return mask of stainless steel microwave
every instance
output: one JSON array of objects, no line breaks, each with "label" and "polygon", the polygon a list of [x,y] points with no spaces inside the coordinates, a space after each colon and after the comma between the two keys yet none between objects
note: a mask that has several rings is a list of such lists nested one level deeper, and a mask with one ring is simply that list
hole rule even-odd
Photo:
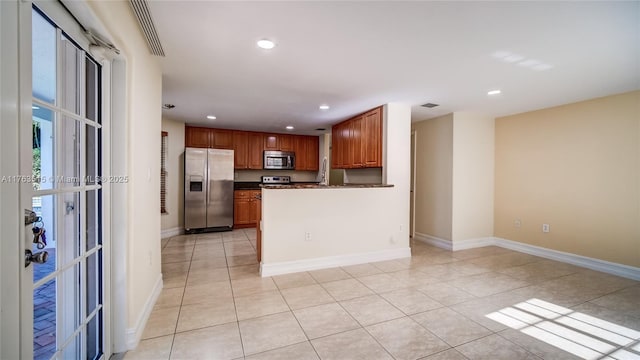
[{"label": "stainless steel microwave", "polygon": [[263,168],[264,169],[295,170],[295,152],[275,151],[264,151]]}]

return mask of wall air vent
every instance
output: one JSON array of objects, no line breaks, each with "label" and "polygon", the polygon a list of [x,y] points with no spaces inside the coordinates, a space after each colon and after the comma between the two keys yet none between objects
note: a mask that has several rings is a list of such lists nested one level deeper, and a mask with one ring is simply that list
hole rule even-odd
[{"label": "wall air vent", "polygon": [[433,108],[439,106],[438,104],[430,103],[426,103],[420,106],[428,108]]},{"label": "wall air vent", "polygon": [[153,22],[149,8],[146,0],[128,0],[136,17],[146,40],[150,51],[153,55],[165,57],[165,55],[160,40]]}]

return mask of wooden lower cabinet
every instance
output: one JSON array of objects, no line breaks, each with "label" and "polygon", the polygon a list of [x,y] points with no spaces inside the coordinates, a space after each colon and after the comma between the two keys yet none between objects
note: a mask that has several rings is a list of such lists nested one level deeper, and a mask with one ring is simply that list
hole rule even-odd
[{"label": "wooden lower cabinet", "polygon": [[260,194],[261,190],[234,190],[234,228],[248,228],[256,226],[257,218],[257,202],[256,196]]}]

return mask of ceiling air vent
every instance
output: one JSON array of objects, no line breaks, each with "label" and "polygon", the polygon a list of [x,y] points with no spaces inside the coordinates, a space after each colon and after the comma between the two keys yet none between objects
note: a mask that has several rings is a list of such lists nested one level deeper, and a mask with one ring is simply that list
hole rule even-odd
[{"label": "ceiling air vent", "polygon": [[150,13],[146,0],[129,0],[131,6],[146,40],[150,51],[153,55],[160,56],[165,56],[164,52]]},{"label": "ceiling air vent", "polygon": [[439,106],[438,104],[430,103],[426,103],[420,106],[428,108],[433,108]]}]

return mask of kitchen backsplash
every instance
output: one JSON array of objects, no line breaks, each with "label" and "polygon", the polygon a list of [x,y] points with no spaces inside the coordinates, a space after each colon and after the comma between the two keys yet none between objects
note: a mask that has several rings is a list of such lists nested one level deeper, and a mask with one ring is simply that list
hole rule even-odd
[{"label": "kitchen backsplash", "polygon": [[279,176],[286,175],[291,176],[291,181],[298,182],[317,181],[318,175],[318,171],[303,171],[281,170],[234,170],[235,177],[235,181],[251,182],[254,181],[258,182],[261,181],[261,176]]},{"label": "kitchen backsplash", "polygon": [[365,168],[363,169],[346,169],[344,173],[344,180],[343,180],[345,184],[382,184],[382,168]]}]

